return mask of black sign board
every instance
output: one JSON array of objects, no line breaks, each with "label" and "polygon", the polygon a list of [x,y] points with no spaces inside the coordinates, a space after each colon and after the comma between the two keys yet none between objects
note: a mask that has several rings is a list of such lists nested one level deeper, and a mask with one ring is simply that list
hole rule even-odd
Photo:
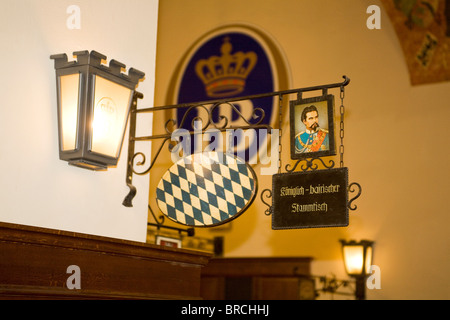
[{"label": "black sign board", "polygon": [[273,175],[273,195],[272,229],[290,229],[309,228],[332,227],[341,227],[348,226],[348,168],[339,168],[337,169],[332,169],[302,172],[282,173]]}]

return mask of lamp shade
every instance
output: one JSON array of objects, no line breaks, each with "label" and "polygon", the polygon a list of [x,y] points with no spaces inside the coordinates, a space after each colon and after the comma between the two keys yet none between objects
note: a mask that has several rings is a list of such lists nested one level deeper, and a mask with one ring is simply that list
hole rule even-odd
[{"label": "lamp shade", "polygon": [[358,276],[364,276],[368,274],[370,270],[372,263],[373,247],[373,241],[363,240],[357,242],[354,240],[349,241],[341,240],[340,241],[342,245],[342,250],[345,268],[348,275],[357,277]]},{"label": "lamp shade", "polygon": [[77,57],[77,61],[68,62],[66,53],[49,56],[55,61],[57,96],[59,147],[59,155],[61,160],[67,161],[72,165],[93,170],[104,170],[111,166],[115,166],[119,158],[131,105],[136,87],[145,74],[138,70],[130,68],[127,76],[121,71],[127,66],[115,60],[111,60],[108,66],[101,64],[107,57],[95,51],[79,51],[72,54]]}]

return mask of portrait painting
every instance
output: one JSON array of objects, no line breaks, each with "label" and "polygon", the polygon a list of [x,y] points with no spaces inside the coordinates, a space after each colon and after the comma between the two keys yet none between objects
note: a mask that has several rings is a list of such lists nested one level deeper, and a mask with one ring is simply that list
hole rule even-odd
[{"label": "portrait painting", "polygon": [[326,95],[317,97],[295,100],[290,102],[290,131],[291,159],[302,159],[335,155],[334,120],[334,95]]}]

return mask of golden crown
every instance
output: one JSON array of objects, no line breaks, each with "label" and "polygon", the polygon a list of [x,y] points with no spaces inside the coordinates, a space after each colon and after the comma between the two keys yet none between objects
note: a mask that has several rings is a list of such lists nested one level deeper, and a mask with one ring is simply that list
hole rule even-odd
[{"label": "golden crown", "polygon": [[221,49],[222,56],[212,56],[207,59],[201,59],[196,64],[195,71],[204,84],[208,96],[213,97],[222,97],[231,96],[239,93],[244,90],[247,77],[254,67],[257,61],[257,56],[255,52],[249,52],[245,53],[241,51],[231,55],[232,47],[229,37],[225,37]]}]

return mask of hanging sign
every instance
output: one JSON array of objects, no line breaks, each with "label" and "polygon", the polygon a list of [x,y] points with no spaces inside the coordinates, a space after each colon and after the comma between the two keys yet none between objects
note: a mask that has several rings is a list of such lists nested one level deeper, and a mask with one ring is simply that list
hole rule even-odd
[{"label": "hanging sign", "polygon": [[291,159],[302,159],[314,157],[335,155],[334,124],[334,95],[326,95],[317,97],[296,100],[290,102],[290,123],[291,145]]},{"label": "hanging sign", "polygon": [[348,168],[332,169],[303,172],[281,173],[273,176],[273,198],[272,229],[292,229],[307,228],[330,227],[341,227],[348,226],[349,222],[348,217],[348,194],[347,190],[348,182]]}]

